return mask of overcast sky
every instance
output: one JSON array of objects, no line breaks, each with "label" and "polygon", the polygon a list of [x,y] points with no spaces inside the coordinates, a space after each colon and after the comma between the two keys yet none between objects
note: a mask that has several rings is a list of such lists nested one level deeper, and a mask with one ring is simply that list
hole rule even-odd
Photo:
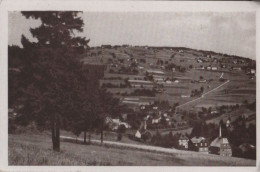
[{"label": "overcast sky", "polygon": [[[197,49],[210,50],[222,53],[232,54],[251,58],[255,59],[256,30],[255,13],[248,12],[244,13],[232,12],[234,13],[226,13],[196,12],[192,13],[184,12],[180,13],[158,12],[132,12],[128,13],[120,12],[86,12],[82,15],[85,25],[84,33],[82,35],[90,39],[90,46],[99,46],[103,44],[120,45],[124,44],[135,45],[187,47]],[[29,29],[31,27],[37,27],[42,22],[26,19],[18,12],[9,13],[9,45],[21,45],[21,34],[23,34],[32,41],[37,41],[31,37]]]}]

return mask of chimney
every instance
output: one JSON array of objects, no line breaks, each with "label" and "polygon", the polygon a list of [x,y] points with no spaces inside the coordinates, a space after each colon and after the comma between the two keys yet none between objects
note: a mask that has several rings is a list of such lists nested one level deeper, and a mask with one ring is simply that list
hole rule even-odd
[{"label": "chimney", "polygon": [[219,132],[219,138],[223,138],[222,137],[221,125],[220,123]]}]

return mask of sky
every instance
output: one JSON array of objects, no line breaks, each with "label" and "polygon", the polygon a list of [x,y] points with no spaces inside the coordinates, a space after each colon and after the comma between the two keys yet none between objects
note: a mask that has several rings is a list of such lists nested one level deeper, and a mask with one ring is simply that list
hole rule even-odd
[{"label": "sky", "polygon": [[[85,23],[84,30],[81,34],[90,40],[89,46],[98,46],[106,44],[117,45],[127,44],[132,45],[162,46],[181,47],[185,47],[203,50],[211,50],[216,52],[247,57],[252,59],[256,59],[256,18],[255,13],[251,12],[167,12],[85,12],[81,15]],[[17,45],[21,46],[21,35],[23,34],[32,41],[37,41],[30,33],[29,29],[39,26],[41,23],[39,20],[27,19],[18,12],[9,12],[9,25],[8,40],[9,45]]]}]

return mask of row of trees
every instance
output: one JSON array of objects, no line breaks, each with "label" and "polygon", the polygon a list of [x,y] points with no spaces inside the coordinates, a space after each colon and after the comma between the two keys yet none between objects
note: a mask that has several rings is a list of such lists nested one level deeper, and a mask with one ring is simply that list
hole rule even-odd
[{"label": "row of trees", "polygon": [[77,135],[84,131],[84,140],[86,143],[86,130],[98,129],[101,133],[101,142],[103,138],[104,120],[106,115],[118,115],[120,111],[119,100],[114,98],[106,90],[98,88],[98,80],[101,76],[97,75],[99,68],[93,67],[87,67],[80,62],[79,55],[88,49],[88,42],[90,41],[83,37],[76,36],[78,33],[83,31],[84,22],[78,15],[79,11],[61,12],[51,11],[53,12],[21,12],[27,18],[37,19],[41,20],[41,25],[36,28],[30,29],[32,36],[37,38],[38,42],[30,42],[26,37],[22,36],[21,42],[24,48],[14,47],[9,47],[9,108],[13,108],[18,113],[17,122],[26,126],[30,121],[35,121],[39,127],[51,129],[52,136],[53,150],[60,151],[60,128],[72,131]]}]

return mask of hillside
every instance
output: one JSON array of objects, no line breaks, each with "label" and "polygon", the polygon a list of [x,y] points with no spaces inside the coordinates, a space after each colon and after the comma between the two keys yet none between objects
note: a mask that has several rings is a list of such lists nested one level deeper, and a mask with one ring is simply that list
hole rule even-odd
[{"label": "hillside", "polygon": [[[208,91],[222,84],[219,80],[221,76],[225,79],[231,81],[228,85],[209,95],[199,103],[208,106],[219,106],[225,104],[240,104],[246,99],[250,102],[255,101],[256,89],[255,78],[249,79],[248,72],[249,69],[255,69],[255,61],[246,58],[217,53],[209,51],[205,51],[179,47],[178,48],[170,47],[145,47],[119,46],[103,46],[101,47],[92,47],[89,51],[81,56],[82,60],[87,64],[101,64],[106,66],[105,75],[104,80],[100,81],[100,85],[106,88],[116,96],[122,99],[126,97],[136,97],[141,99],[140,102],[152,102],[158,100],[166,100],[172,105],[176,103],[182,104],[193,99],[191,96],[194,90],[200,90],[203,86],[204,92]],[[157,74],[152,74],[152,79],[147,76],[147,70],[163,71],[162,77]],[[141,90],[146,89],[153,90],[155,94],[145,93],[135,93],[137,89]],[[192,105],[184,108],[189,108],[196,107],[196,105]],[[154,82],[152,84],[141,82],[148,81]]]},{"label": "hillside", "polygon": [[221,157],[214,155],[207,155],[195,153],[179,152],[175,154],[169,154],[159,153],[129,149],[122,149],[114,147],[91,145],[85,145],[62,142],[61,145],[61,152],[58,153],[51,150],[51,140],[49,136],[45,135],[39,135],[31,134],[29,135],[23,134],[21,135],[9,135],[9,152],[8,156],[9,161],[9,165],[50,165],[91,166],[96,165],[111,166],[155,166],[159,165],[164,166],[211,166],[255,166],[256,162],[253,160],[249,160],[230,157]]}]

